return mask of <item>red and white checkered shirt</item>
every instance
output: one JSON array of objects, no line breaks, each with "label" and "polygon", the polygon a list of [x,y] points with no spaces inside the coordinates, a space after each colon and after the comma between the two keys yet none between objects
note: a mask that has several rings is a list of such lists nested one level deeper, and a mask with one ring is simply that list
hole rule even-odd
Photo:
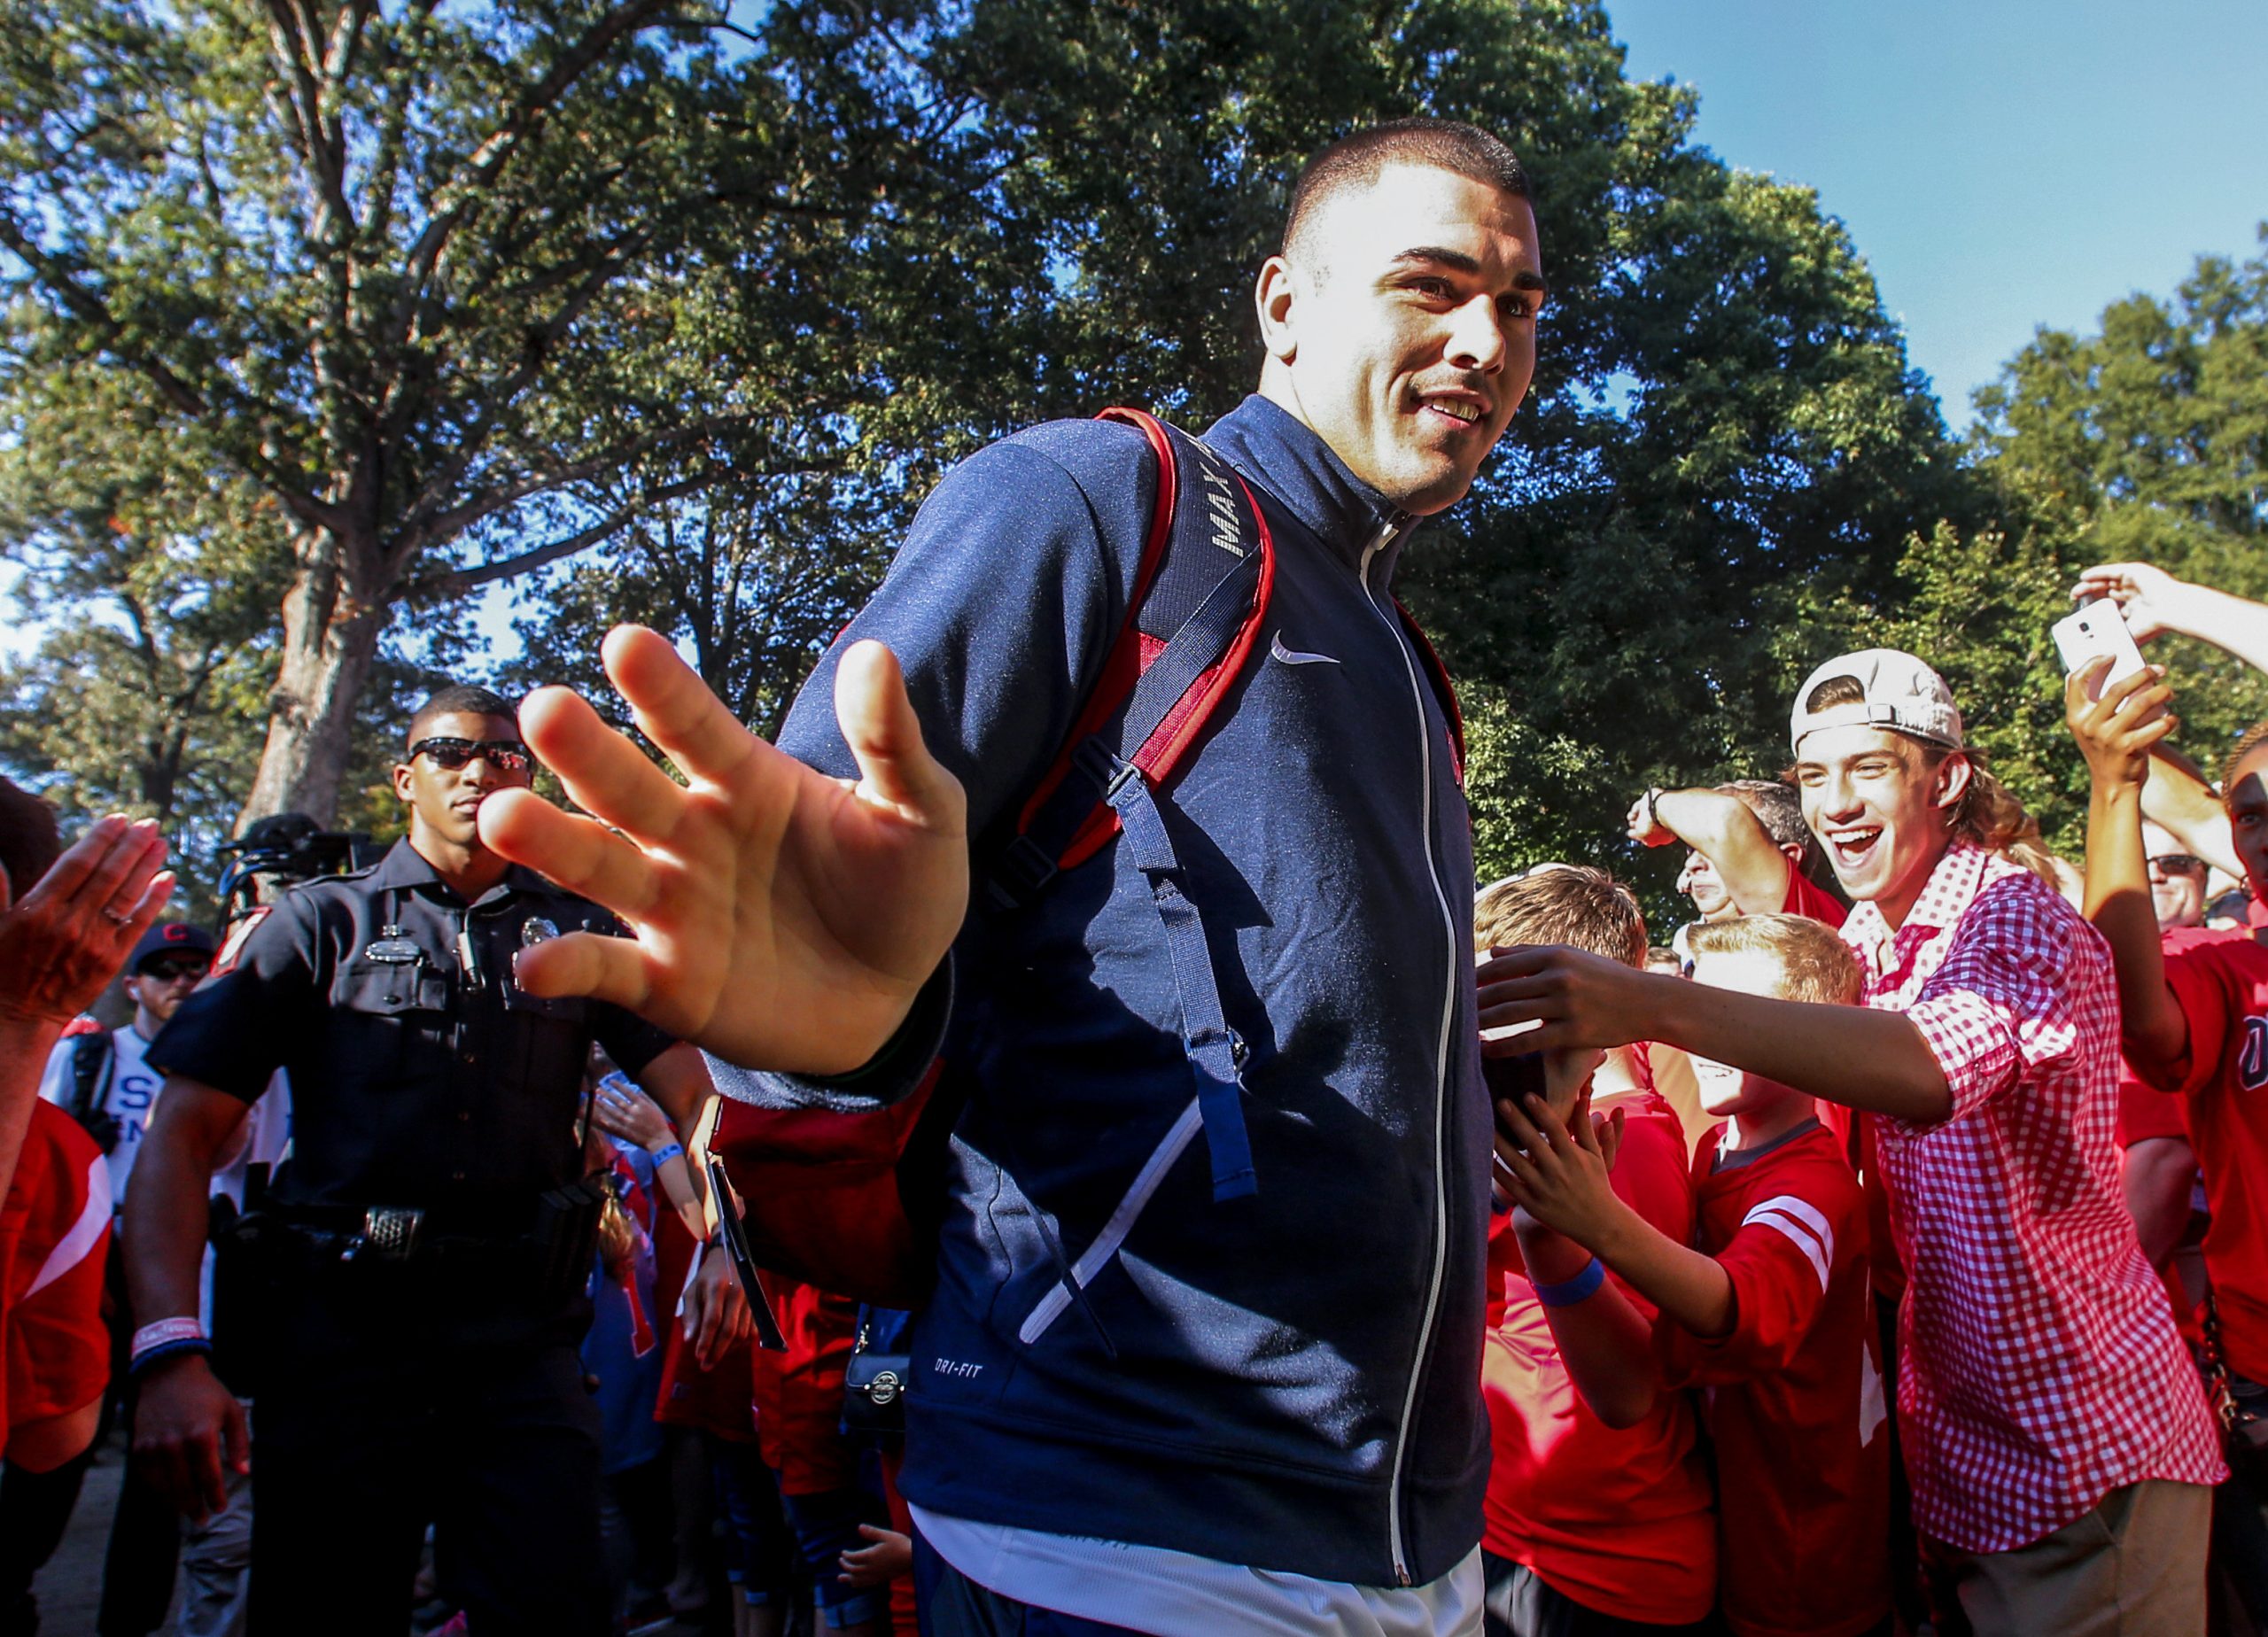
[{"label": "red and white checkered shirt", "polygon": [[1930,1125],[1878,1118],[1877,1151],[1891,1191],[1893,1231],[1911,1281],[1901,1315],[1899,1412],[1917,1525],[1924,1534],[1961,1550],[1996,1551],[2023,1547],[2086,1515],[2112,1490],[2150,1478],[2211,1485],[2224,1477],[2216,1432],[2198,1378],[2122,1201],[2117,1151],[2119,1009],[2110,955],[2101,937],[2036,875],[1995,855],[1957,842],[1939,862],[1906,922],[1893,935],[1872,903],[1857,905],[1842,931],[1867,966],[1866,1004],[1910,1017],[1939,1062],[1953,1096],[1952,1115]]}]

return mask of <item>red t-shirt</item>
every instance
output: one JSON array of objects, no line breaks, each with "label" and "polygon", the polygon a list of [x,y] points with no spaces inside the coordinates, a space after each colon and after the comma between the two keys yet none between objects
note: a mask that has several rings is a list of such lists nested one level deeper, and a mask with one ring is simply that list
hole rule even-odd
[{"label": "red t-shirt", "polygon": [[1888,1411],[1877,1359],[1862,1195],[1835,1137],[1814,1122],[1757,1152],[1718,1157],[1718,1142],[1705,1141],[1694,1161],[1698,1246],[1723,1267],[1735,1285],[1736,1330],[1720,1341],[1702,1341],[1669,1320],[1657,1321],[1656,1339],[1671,1384],[1710,1388],[1703,1411],[1714,1447],[1721,1520],[1720,1608],[1736,1637],[1852,1637],[1890,1614]]},{"label": "red t-shirt", "polygon": [[55,1105],[36,1100],[17,1168],[0,1212],[0,1269],[4,1269],[5,1424],[8,1430],[76,1411],[100,1397],[108,1381],[110,1341],[100,1311],[113,1208],[106,1168],[100,1149],[80,1126]]},{"label": "red t-shirt", "polygon": [[788,1495],[807,1495],[854,1487],[858,1482],[857,1451],[841,1431],[847,1364],[856,1345],[857,1303],[766,1271],[761,1276],[788,1347],[783,1354],[756,1347],[750,1351],[758,1449]]},{"label": "red t-shirt", "polygon": [[[1528,1566],[1555,1590],[1595,1611],[1632,1620],[1682,1625],[1705,1618],[1713,1604],[1717,1573],[1713,1497],[1689,1394],[1665,1392],[1648,1417],[1626,1430],[1609,1429],[1575,1392],[1505,1218],[1495,1218],[1490,1248],[1488,1314],[1482,1377],[1495,1456],[1486,1495],[1483,1542],[1490,1552]],[[1682,1244],[1691,1243],[1694,1214],[1684,1137],[1674,1111],[1658,1096],[1645,1092],[1618,1099],[1627,1121],[1612,1181],[1616,1193],[1654,1227]],[[1616,1279],[1624,1296],[1651,1321],[1655,1310]]]},{"label": "red t-shirt", "polygon": [[2189,1025],[2186,1061],[2169,1066],[2170,1078],[2160,1089],[2183,1094],[2187,1128],[2202,1168],[2210,1222],[2202,1247],[2229,1365],[2246,1377],[2268,1381],[2268,1108],[2260,1096],[2268,1084],[2268,950],[2249,936],[2195,941],[2167,951],[2167,981]]},{"label": "red t-shirt", "polygon": [[1822,888],[1814,884],[1791,865],[1788,891],[1780,912],[1814,919],[1837,928],[1843,926],[1848,915],[1847,908]]}]

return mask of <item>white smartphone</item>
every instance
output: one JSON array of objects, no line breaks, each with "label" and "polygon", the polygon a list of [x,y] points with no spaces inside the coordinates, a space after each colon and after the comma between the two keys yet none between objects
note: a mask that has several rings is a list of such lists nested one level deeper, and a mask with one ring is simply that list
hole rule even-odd
[{"label": "white smartphone", "polygon": [[2051,628],[2066,675],[2074,672],[2107,654],[2113,661],[2108,671],[2093,682],[2087,694],[2090,700],[2099,699],[2102,691],[2111,683],[2142,671],[2146,663],[2117,605],[2106,598],[2085,604]]}]

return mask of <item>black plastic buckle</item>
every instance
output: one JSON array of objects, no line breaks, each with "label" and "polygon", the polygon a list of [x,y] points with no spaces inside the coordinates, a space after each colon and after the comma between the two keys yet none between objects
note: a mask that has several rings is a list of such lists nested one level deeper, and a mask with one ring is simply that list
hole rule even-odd
[{"label": "black plastic buckle", "polygon": [[1057,861],[1027,834],[1020,834],[1000,854],[987,881],[987,896],[992,909],[1005,911],[1021,907],[1049,882],[1058,872]]}]

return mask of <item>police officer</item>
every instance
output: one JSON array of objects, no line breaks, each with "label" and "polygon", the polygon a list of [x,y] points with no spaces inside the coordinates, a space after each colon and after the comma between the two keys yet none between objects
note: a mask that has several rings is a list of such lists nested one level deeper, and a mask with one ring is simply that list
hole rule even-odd
[{"label": "police officer", "polygon": [[[408,834],[376,866],[286,892],[152,1043],[149,1058],[168,1075],[128,1204],[139,1461],[192,1517],[222,1504],[224,1463],[243,1470],[247,1429],[230,1386],[253,1396],[252,1633],[403,1633],[423,1530],[434,1525],[442,1593],[466,1610],[473,1633],[604,1633],[610,1630],[599,1530],[599,1424],[578,1359],[600,1183],[583,1178],[579,1132],[586,1054],[594,1037],[690,1134],[711,1090],[699,1053],[626,1012],[602,1003],[538,999],[513,981],[517,951],[570,930],[614,930],[608,914],[483,846],[474,816],[490,794],[528,785],[533,767],[509,702],[485,689],[439,691],[416,713],[393,787],[408,811]],[[292,1145],[269,1191],[223,1238],[214,1300],[229,1386],[216,1377],[198,1314],[198,1262],[208,1224],[205,1180],[276,1067],[288,1067],[294,1097]],[[723,1258],[711,1258],[687,1303],[711,1356],[746,1323]]]}]

